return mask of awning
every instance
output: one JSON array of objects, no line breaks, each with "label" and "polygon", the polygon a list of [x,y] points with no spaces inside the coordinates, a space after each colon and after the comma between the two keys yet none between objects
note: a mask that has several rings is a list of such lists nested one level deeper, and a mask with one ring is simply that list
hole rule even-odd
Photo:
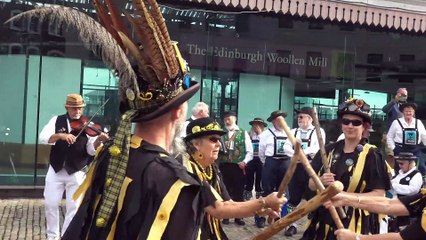
[{"label": "awning", "polygon": [[349,3],[325,0],[189,0],[195,2],[211,4],[237,8],[242,10],[246,9],[251,10],[289,14],[293,16],[299,16],[303,17],[336,21],[355,24],[374,26],[405,31],[411,31],[423,33],[426,31],[426,14],[412,12],[401,9],[396,9],[370,5],[361,3],[362,4]]}]

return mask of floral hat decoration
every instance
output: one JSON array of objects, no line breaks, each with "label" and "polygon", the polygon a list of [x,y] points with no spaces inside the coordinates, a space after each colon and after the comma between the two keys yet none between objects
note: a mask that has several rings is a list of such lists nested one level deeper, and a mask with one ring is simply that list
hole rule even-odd
[{"label": "floral hat decoration", "polygon": [[185,141],[189,141],[195,138],[216,134],[221,136],[227,133],[223,130],[222,129],[219,124],[214,120],[211,118],[207,117],[205,118],[199,118],[194,120],[189,123],[186,129],[186,134]]},{"label": "floral hat decoration", "polygon": [[367,122],[371,123],[370,106],[369,104],[368,104],[362,99],[349,98],[348,100],[340,104],[338,108],[337,114],[339,119],[340,119],[346,114],[350,114],[360,116],[366,122]]}]

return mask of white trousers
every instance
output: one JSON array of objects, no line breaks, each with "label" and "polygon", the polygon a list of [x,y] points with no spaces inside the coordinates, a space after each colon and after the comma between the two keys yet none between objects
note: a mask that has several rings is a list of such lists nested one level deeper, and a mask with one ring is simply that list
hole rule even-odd
[{"label": "white trousers", "polygon": [[[68,174],[65,169],[63,169],[56,173],[50,165],[46,176],[44,194],[45,203],[46,229],[47,239],[59,239],[63,235],[75,214],[80,203],[81,203],[80,199],[76,201],[73,200],[73,196],[78,187],[83,181],[85,177],[85,172],[79,171],[71,175]],[[60,236],[60,230],[59,223],[60,225],[59,208],[64,191],[66,191],[66,211],[62,230]]]}]

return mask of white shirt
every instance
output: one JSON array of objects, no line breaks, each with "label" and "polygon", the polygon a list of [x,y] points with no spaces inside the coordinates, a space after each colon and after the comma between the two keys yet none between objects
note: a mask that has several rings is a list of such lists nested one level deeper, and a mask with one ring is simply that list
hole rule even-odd
[{"label": "white shirt", "polygon": [[[389,129],[387,136],[387,145],[392,151],[395,147],[395,143],[403,143],[403,130],[399,124],[397,120],[394,120]],[[415,128],[416,122],[417,120],[417,128],[419,136],[418,139],[418,145],[421,142],[426,145],[426,130],[423,124],[420,120],[413,118],[413,119],[410,125],[405,121],[404,117],[400,118],[399,119],[401,123],[404,128]]]},{"label": "white shirt", "polygon": [[411,169],[406,173],[403,173],[400,169],[398,174],[395,178],[391,180],[392,190],[394,192],[397,194],[410,196],[419,192],[423,184],[423,181],[421,173],[419,172],[413,176],[411,180],[409,181],[409,185],[404,185],[399,183],[401,179],[405,178],[408,175],[413,171],[417,169],[415,167]]},{"label": "white shirt", "polygon": [[284,131],[285,130],[278,130],[273,127],[269,127],[270,131],[268,129],[263,132],[259,135],[260,140],[259,143],[259,157],[262,162],[265,163],[265,161],[266,157],[270,157],[274,155],[275,153],[275,145],[274,136],[271,132],[271,131],[278,137],[287,137],[287,136]]},{"label": "white shirt", "polygon": [[[307,130],[303,130],[300,128],[295,128],[291,130],[292,135],[298,140],[302,140],[302,132],[304,136],[305,135],[304,139],[309,139],[309,136],[311,136],[310,140],[310,145],[304,149],[303,150],[303,151],[307,157],[308,155],[312,159],[319,150],[320,148],[318,138],[315,129],[313,125],[310,125]],[[292,157],[293,157],[294,153],[293,145],[289,139],[287,139],[284,146],[284,152],[287,156]],[[323,142],[325,142],[325,132],[321,127],[320,132],[321,130],[321,135],[323,138]],[[297,133],[295,134],[296,129]],[[311,135],[312,132],[312,137]]]},{"label": "white shirt", "polygon": [[[39,136],[39,140],[41,144],[51,145],[55,145],[56,143],[57,142],[51,143],[48,142],[51,136],[55,134],[55,126],[57,118],[57,116],[54,116],[48,123],[48,124],[44,126]],[[93,137],[91,137],[86,134],[88,138],[88,140],[86,144],[86,149],[88,154],[92,156],[96,154],[96,149],[94,149],[94,143],[97,138],[97,136]],[[71,130],[70,124],[68,118],[67,119],[68,132],[72,131]]]},{"label": "white shirt", "polygon": [[[247,164],[249,162],[253,159],[253,149],[250,136],[249,135],[247,131],[244,131],[244,139],[246,152],[245,157],[243,161],[244,162]],[[228,138],[231,138],[237,130],[240,130],[238,126],[236,124],[235,127],[232,131],[228,130],[227,135],[228,133]]]},{"label": "white shirt", "polygon": [[[182,138],[186,137],[186,129],[190,122],[188,119],[187,121],[185,121],[183,125],[180,133],[180,137]],[[190,119],[195,120],[196,118],[195,116],[194,118],[193,114]]]}]

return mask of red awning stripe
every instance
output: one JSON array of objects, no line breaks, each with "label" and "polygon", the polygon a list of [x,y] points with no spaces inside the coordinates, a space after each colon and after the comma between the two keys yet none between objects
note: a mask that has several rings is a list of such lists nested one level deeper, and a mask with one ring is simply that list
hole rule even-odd
[{"label": "red awning stripe", "polygon": [[217,5],[222,4],[229,7],[262,11],[281,13],[306,17],[319,18],[328,20],[348,23],[361,24],[398,29],[406,31],[412,31],[424,33],[426,30],[426,14],[415,13],[406,11],[382,8],[377,6],[361,5],[323,0],[189,0],[201,3],[213,4]]}]

